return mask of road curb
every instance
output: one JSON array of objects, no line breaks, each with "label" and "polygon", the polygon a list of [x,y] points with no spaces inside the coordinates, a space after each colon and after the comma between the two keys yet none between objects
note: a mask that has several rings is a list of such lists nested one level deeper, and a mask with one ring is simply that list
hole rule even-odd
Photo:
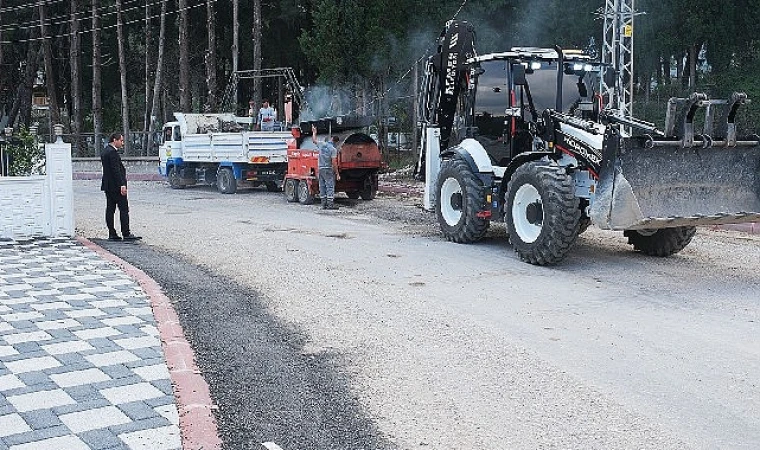
[{"label": "road curb", "polygon": [[222,448],[222,442],[218,435],[217,427],[213,412],[216,407],[212,402],[209,387],[196,365],[193,349],[186,339],[177,314],[168,298],[157,283],[143,271],[109,252],[84,237],[76,237],[78,241],[104,258],[120,266],[123,271],[138,282],[150,300],[159,332],[171,379],[178,410],[183,450],[218,450]]}]

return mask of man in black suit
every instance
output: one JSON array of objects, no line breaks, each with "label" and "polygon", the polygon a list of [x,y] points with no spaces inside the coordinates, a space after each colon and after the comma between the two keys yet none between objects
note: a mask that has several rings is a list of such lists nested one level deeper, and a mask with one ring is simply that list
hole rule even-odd
[{"label": "man in black suit", "polygon": [[105,192],[107,201],[106,210],[106,222],[109,233],[109,240],[122,240],[122,237],[118,235],[114,226],[114,217],[117,206],[120,214],[120,224],[124,240],[137,240],[141,238],[132,234],[129,225],[129,209],[127,195],[127,189],[126,170],[121,160],[118,150],[122,148],[124,143],[124,138],[122,134],[117,132],[110,136],[108,144],[101,153],[101,159],[103,171],[101,190]]}]

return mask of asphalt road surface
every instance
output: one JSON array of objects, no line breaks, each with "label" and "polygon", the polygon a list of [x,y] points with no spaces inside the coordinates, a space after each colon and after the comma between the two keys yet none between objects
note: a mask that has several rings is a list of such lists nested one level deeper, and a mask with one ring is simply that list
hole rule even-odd
[{"label": "asphalt road surface", "polygon": [[670,259],[650,258],[632,252],[621,234],[591,228],[581,236],[564,264],[553,268],[537,267],[520,262],[507,242],[503,226],[495,223],[484,241],[469,246],[445,242],[436,231],[433,214],[422,211],[413,197],[384,197],[368,202],[341,199],[339,212],[287,203],[282,195],[253,189],[226,196],[203,186],[174,191],[159,183],[130,184],[133,231],[145,237],[139,245],[95,240],[107,236],[103,220],[105,200],[96,181],[75,181],[76,231],[151,274],[175,304],[216,403],[220,433],[227,449],[264,448],[260,443],[273,442],[285,450],[460,449],[760,449],[760,236],[701,229],[690,246]]}]

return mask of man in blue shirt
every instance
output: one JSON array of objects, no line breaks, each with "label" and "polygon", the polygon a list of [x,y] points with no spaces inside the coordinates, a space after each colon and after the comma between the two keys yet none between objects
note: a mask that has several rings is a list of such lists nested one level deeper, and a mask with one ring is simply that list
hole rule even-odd
[{"label": "man in blue shirt", "polygon": [[258,121],[260,131],[273,131],[276,119],[276,113],[274,109],[270,106],[268,99],[264,99],[262,108],[260,108],[258,116]]},{"label": "man in blue shirt", "polygon": [[319,146],[318,167],[318,175],[320,195],[322,209],[337,210],[338,206],[334,204],[334,200],[335,182],[340,180],[340,176],[338,172],[337,157],[337,150],[336,146],[341,139],[337,136],[332,136],[332,138],[320,146],[317,140],[317,130],[316,126],[312,125],[312,142]]}]

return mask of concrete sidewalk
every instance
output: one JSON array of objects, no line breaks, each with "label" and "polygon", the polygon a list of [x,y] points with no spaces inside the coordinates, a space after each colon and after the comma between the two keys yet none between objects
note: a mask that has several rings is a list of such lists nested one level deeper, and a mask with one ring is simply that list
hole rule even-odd
[{"label": "concrete sidewalk", "polygon": [[212,414],[208,387],[200,376],[171,304],[147,275],[84,239],[40,239],[24,242],[0,241],[0,450],[45,449],[212,449],[221,447]]}]

